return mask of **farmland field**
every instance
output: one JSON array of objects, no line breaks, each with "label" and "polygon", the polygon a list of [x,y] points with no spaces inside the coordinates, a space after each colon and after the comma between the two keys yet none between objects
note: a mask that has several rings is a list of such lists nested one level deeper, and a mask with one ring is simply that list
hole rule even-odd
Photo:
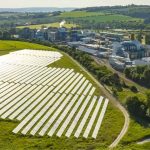
[{"label": "farmland field", "polygon": [[92,21],[94,20],[96,22],[108,22],[117,21],[115,22],[124,21],[128,22],[133,21],[144,21],[141,19],[135,18],[128,16],[116,14],[106,13],[93,12],[79,11],[75,11],[71,12],[67,12],[63,13],[57,17],[59,17],[65,19],[69,18],[69,19],[73,18],[71,19],[75,18],[76,19],[87,20]]},{"label": "farmland field", "polygon": [[[117,14],[106,13],[98,12],[94,12],[78,11],[74,11],[70,12],[65,12],[60,14],[60,15],[52,17],[55,20],[66,20],[66,24],[63,26],[67,28],[76,27],[80,25],[73,23],[76,22],[78,23],[78,20],[86,21],[90,21],[96,23],[119,22],[143,22],[143,19],[136,18],[128,16]],[[16,28],[21,28],[28,27],[32,29],[39,29],[43,26],[44,27],[59,27],[59,23],[57,22],[53,23],[43,24],[41,24],[25,26],[19,26]],[[51,17],[50,15],[49,17]],[[72,23],[69,23],[70,22]]]},{"label": "farmland field", "polygon": [[[121,130],[124,122],[124,118],[122,114],[120,112],[110,101],[101,127],[98,136],[96,140],[92,138],[88,138],[86,139],[81,137],[77,138],[76,138],[72,136],[68,138],[63,135],[59,139],[57,136],[47,137],[49,136],[39,137],[38,135],[34,136],[28,135],[28,134],[25,136],[21,134],[13,134],[12,131],[18,124],[18,121],[14,120],[8,120],[10,119],[2,120],[0,122],[0,133],[1,131],[0,138],[0,149],[51,149],[49,148],[56,149],[72,149],[70,150],[77,149],[104,149],[104,147],[108,146],[117,136]],[[56,50],[52,48],[43,46],[41,45],[28,43],[24,42],[8,41],[0,41],[0,54],[3,55],[8,53],[9,52],[15,51],[21,49],[33,49]],[[96,88],[95,96],[96,95],[98,96],[103,95],[100,90],[99,88],[89,76],[66,55],[63,52],[63,54],[65,58],[61,60],[60,58],[61,63],[57,62],[55,67],[62,67],[62,66],[58,64],[62,64],[62,60],[63,60],[64,66],[64,67],[69,68],[73,68],[75,72],[76,71],[83,74]],[[52,64],[52,67],[54,67],[54,64]],[[6,144],[9,142],[11,144]],[[48,66],[51,67],[51,65]]]},{"label": "farmland field", "polygon": [[68,17],[73,18],[86,17],[95,16],[99,15],[100,16],[105,14],[103,13],[92,12],[80,11],[74,11],[70,12],[66,12],[62,13],[59,17],[63,17],[68,18]]},{"label": "farmland field", "polygon": [[119,15],[111,14],[113,15],[106,15],[98,16],[90,17],[92,16],[88,17],[82,19],[87,20],[94,20],[96,22],[108,22],[117,21],[115,22],[119,21],[123,21],[127,22],[132,21],[141,21],[141,19],[138,19],[127,16]]},{"label": "farmland field", "polygon": [[[31,29],[40,29],[42,27],[46,27],[46,28],[50,27],[54,27],[59,28],[60,26],[58,22],[54,23],[44,24],[33,25],[25,26],[18,26],[17,28],[21,29],[27,27]],[[64,26],[64,27],[69,28],[75,27],[78,25],[66,23]]]}]

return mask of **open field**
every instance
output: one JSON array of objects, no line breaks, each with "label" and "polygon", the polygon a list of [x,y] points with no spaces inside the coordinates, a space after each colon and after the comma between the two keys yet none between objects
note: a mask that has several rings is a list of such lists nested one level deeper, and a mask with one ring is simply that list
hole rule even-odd
[{"label": "open field", "polygon": [[[149,143],[145,143],[141,145],[138,145],[137,142],[142,140],[142,139],[146,137],[150,137],[150,124],[141,120],[137,121],[134,120],[136,119],[131,117],[131,120],[128,132],[127,133],[124,137],[120,143],[120,146],[118,146],[118,149],[122,149],[123,147],[127,149],[145,150],[148,150],[150,146],[150,141]],[[127,97],[132,96],[136,96],[140,99],[145,101],[146,99],[146,95],[145,93],[147,90],[141,87],[140,91],[137,93],[135,93],[128,89],[123,89],[123,91],[122,92],[118,92],[118,98],[121,102],[125,104]],[[139,84],[138,86],[140,86]],[[135,85],[136,87],[136,84]]]},{"label": "open field", "polygon": [[[71,135],[71,137],[70,138],[66,138],[64,134],[59,138],[56,136],[52,136],[50,139],[48,136],[40,137],[38,135],[34,136],[34,137],[28,134],[27,136],[23,136],[22,134],[12,134],[12,130],[18,125],[18,121],[14,121],[9,119],[0,121],[0,133],[1,131],[0,137],[1,141],[0,142],[0,149],[10,149],[10,147],[13,149],[65,149],[69,149],[73,150],[80,149],[102,149],[112,143],[119,133],[121,131],[124,121],[123,115],[120,112],[110,101],[101,127],[98,135],[95,141],[93,138],[87,138],[87,139],[80,137],[81,138],[76,138]],[[17,50],[26,48],[27,49],[35,49],[56,50],[49,47],[41,46],[37,44],[33,44],[24,42],[4,41],[0,41],[0,51],[1,55],[6,54],[9,52]],[[63,54],[66,59],[62,59],[64,64],[64,68],[72,68],[76,72],[82,73],[96,88],[96,90],[95,95],[99,96],[101,95],[106,96],[101,93],[101,92],[98,86],[95,86],[94,81],[78,66],[70,59],[67,55]],[[57,61],[51,65],[48,66],[50,67],[58,67],[62,68],[62,63],[61,59]],[[18,78],[16,78],[16,82],[17,81],[21,80]],[[68,77],[64,80],[67,82]],[[12,85],[13,87],[19,85]],[[55,63],[58,66],[54,66]],[[29,82],[29,79],[25,81]],[[98,120],[97,116],[95,120]],[[94,125],[96,125],[96,122],[94,122]],[[84,132],[86,128],[83,128]],[[6,114],[2,117],[4,118]],[[11,144],[6,144],[9,142]],[[69,123],[70,127],[71,123]],[[24,69],[26,68],[21,68]],[[83,131],[82,134],[84,133]]]},{"label": "open field", "polygon": [[95,20],[93,21],[98,22],[108,22],[117,21],[115,22],[123,21],[127,22],[134,21],[138,21],[136,22],[143,21],[143,19],[135,18],[128,16],[116,14],[104,13],[94,12],[78,11],[74,11],[72,12],[67,12],[63,13],[59,16],[57,17],[60,17],[64,19],[67,18],[65,19],[70,18],[70,19],[72,18],[91,21]]},{"label": "open field", "polygon": [[[137,144],[138,141],[140,141],[146,137],[150,137],[150,124],[141,120],[137,121],[134,120],[136,119],[131,116],[131,119],[129,129],[127,133],[122,140],[119,145],[116,149],[118,150],[125,149],[145,150],[148,150],[150,146],[150,141],[149,143],[145,143],[140,145]],[[145,93],[147,90],[139,85],[134,84],[139,90],[139,92],[137,93],[132,92],[130,89],[126,89],[124,88],[122,92],[118,92],[118,100],[122,102],[121,103],[125,104],[127,97],[133,96],[137,96],[140,99],[145,101],[146,99],[146,95]],[[128,82],[128,85],[133,85],[133,84]]]},{"label": "open field", "polygon": [[[143,19],[135,18],[128,16],[116,14],[106,13],[91,12],[81,11],[76,11],[72,12],[65,12],[59,15],[60,16],[52,17],[57,20],[57,19],[61,20],[60,19],[64,20],[62,19],[69,20],[67,19],[71,20],[74,19],[78,20],[79,19],[84,21],[85,20],[90,21],[94,21],[95,23],[99,23],[114,22],[112,21],[119,22],[143,22]],[[59,22],[54,22],[56,23],[41,24],[25,26],[19,26],[16,28],[23,29],[21,28],[29,27],[31,29],[40,29],[42,27],[58,27],[56,28],[60,27]],[[78,25],[70,23],[67,23],[63,26],[67,28],[68,28],[68,29],[73,27],[77,27]]]},{"label": "open field", "polygon": [[103,13],[92,12],[80,11],[73,11],[71,12],[66,12],[62,13],[59,17],[61,17],[70,18],[68,17],[73,18],[85,17],[96,16],[100,16],[105,14]]},{"label": "open field", "polygon": [[[56,23],[42,24],[35,25],[23,26],[18,26],[17,28],[21,29],[27,27],[31,29],[41,29],[43,27],[47,28],[50,27],[54,27],[59,28],[60,27],[60,23],[56,22]],[[78,26],[74,24],[72,24],[67,23],[63,26],[67,28],[73,28]]]},{"label": "open field", "polygon": [[30,43],[25,42],[13,41],[1,41],[0,39],[0,56],[5,54],[9,54],[7,53],[22,49],[35,49],[46,50],[44,49],[49,50],[53,50],[55,51],[56,49],[49,47],[47,47],[42,45]]},{"label": "open field", "polygon": [[130,126],[128,132],[124,137],[117,148],[115,149],[118,150],[126,149],[129,150],[127,149],[143,150],[148,150],[150,146],[150,142],[148,143],[140,144],[142,145],[137,144],[137,142],[141,141],[143,138],[148,137],[149,137],[150,133],[150,128],[147,126],[144,127],[144,126],[138,123],[133,119],[131,118]]},{"label": "open field", "polygon": [[117,22],[122,22],[120,21],[127,22],[131,22],[129,21],[134,22],[134,21],[138,22],[143,20],[141,19],[133,18],[131,17],[122,15],[112,14],[113,15],[109,15],[95,16],[94,17],[92,16],[83,18],[83,20],[94,20],[96,22],[105,22],[103,23],[108,22],[114,22],[112,21]]}]

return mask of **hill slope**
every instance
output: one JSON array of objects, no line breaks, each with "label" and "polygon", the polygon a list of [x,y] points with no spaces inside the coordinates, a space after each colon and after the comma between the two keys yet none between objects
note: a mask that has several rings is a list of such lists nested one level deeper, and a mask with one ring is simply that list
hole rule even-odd
[{"label": "hill slope", "polygon": [[76,9],[75,11],[80,11],[78,10],[82,11],[95,12],[102,12],[115,13],[129,16],[133,17],[142,18],[149,18],[150,14],[150,6],[138,5],[131,5],[127,6],[110,6],[96,7],[92,7],[80,9]]},{"label": "hill slope", "polygon": [[[11,149],[13,146],[13,149],[51,149],[49,148],[56,149],[65,149],[69,150],[69,149],[73,150],[80,149],[104,149],[113,142],[121,130],[124,122],[124,120],[123,116],[117,108],[111,103],[110,103],[107,110],[104,120],[97,139],[96,140],[89,138],[88,139],[80,138],[77,139],[72,136],[69,139],[64,136],[60,138],[59,138],[55,136],[50,138],[46,136],[42,137],[35,136],[35,137],[19,135],[12,134],[12,129],[13,129],[17,126],[18,122],[14,121],[6,120],[1,120],[0,123],[0,133],[1,131],[0,137],[1,141],[0,142],[0,149]],[[50,47],[46,47],[41,45],[23,42],[13,41],[0,41],[0,55],[7,54],[8,52],[15,51],[19,49],[37,49],[52,50],[59,51]],[[96,88],[97,89],[95,94],[98,95],[103,95],[99,88],[99,86],[88,76],[86,72],[85,72],[74,62],[65,54],[63,52],[64,58],[54,64],[48,66],[56,67],[60,67],[69,68],[73,68],[75,71],[80,72],[86,76],[86,77]]]}]

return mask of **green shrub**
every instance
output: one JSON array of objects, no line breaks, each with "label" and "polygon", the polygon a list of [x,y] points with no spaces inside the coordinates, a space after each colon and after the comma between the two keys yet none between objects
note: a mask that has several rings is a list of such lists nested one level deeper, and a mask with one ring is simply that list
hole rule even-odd
[{"label": "green shrub", "polygon": [[135,87],[137,86],[131,86],[130,89],[132,92],[137,93],[138,91],[139,90]]}]

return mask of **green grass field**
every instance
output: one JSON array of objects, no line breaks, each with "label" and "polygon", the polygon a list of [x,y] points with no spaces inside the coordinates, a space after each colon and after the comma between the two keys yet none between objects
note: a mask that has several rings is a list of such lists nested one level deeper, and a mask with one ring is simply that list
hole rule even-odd
[{"label": "green grass field", "polygon": [[[124,137],[120,144],[121,145],[117,148],[120,149],[123,147],[126,149],[144,150],[148,150],[150,146],[150,143],[146,143],[141,145],[138,145],[137,142],[141,140],[145,137],[150,136],[150,124],[148,124],[144,122],[142,122],[142,124],[136,121],[135,120],[135,119],[131,117],[131,120],[128,132],[127,133]],[[118,98],[121,102],[125,104],[126,100],[127,97],[132,96],[136,96],[140,99],[145,101],[146,99],[146,94],[145,96],[146,89],[145,89],[141,87],[140,91],[137,93],[135,93],[128,89],[123,89],[123,91],[122,92],[118,92]]]},{"label": "green grass field", "polygon": [[63,17],[68,18],[69,17],[73,18],[86,17],[95,16],[99,15],[100,16],[105,14],[103,13],[92,12],[80,11],[74,11],[70,12],[66,12],[62,13],[59,17]]},{"label": "green grass field", "polygon": [[[57,21],[56,23],[42,24],[35,25],[23,26],[18,26],[17,28],[21,29],[27,27],[29,27],[31,29],[41,29],[42,27],[46,27],[46,28],[50,27],[54,27],[59,28],[60,26],[60,25]],[[77,27],[77,25],[73,24],[72,24],[67,23],[63,26],[69,29],[70,28]]]},{"label": "green grass field", "polygon": [[[114,140],[120,132],[123,126],[124,122],[124,118],[121,112],[110,102],[108,106],[108,108],[100,130],[97,139],[95,140],[91,138],[87,139],[82,138],[82,137],[77,139],[72,136],[69,139],[64,136],[60,138],[54,136],[50,138],[46,136],[42,137],[34,136],[34,137],[27,135],[28,136],[18,135],[12,134],[12,130],[17,126],[18,122],[7,120],[0,120],[0,149],[5,150],[21,150],[25,149],[32,150],[44,150],[48,149],[61,150],[75,150],[79,149],[92,150],[92,149],[103,150],[107,148]],[[0,41],[0,55],[8,54],[9,52],[14,51],[21,49],[30,49],[57,50],[50,47],[43,46],[38,44],[34,44],[25,42],[13,41]],[[63,53],[63,58],[59,61],[50,65],[52,67],[59,67],[74,68],[74,70],[83,73],[93,84],[97,89],[95,94],[98,95],[102,95],[101,91],[94,81],[92,81],[91,77],[88,76],[86,72],[83,71],[81,67],[77,66],[75,62],[71,60],[69,56]]]},{"label": "green grass field", "polygon": [[[74,11],[70,12],[64,12],[57,16],[53,17],[53,19],[60,20],[66,20],[70,22],[70,21],[72,22],[77,21],[78,23],[78,19],[81,20],[86,21],[90,21],[96,23],[104,23],[109,22],[107,23],[114,22],[143,22],[143,19],[136,18],[128,16],[116,14],[106,13],[98,12],[94,12],[78,11]],[[25,26],[20,26],[16,27],[21,29],[27,27],[28,27],[32,29],[40,29],[42,27],[59,27],[59,22],[54,22],[56,23],[41,24]],[[70,23],[67,23],[63,26],[67,28],[77,27],[78,25]]]},{"label": "green grass field", "polygon": [[77,11],[72,11],[74,12],[65,12],[63,13],[59,16],[57,17],[60,17],[64,19],[67,18],[65,19],[69,18],[72,19],[70,18],[79,19],[77,18],[84,20],[99,22],[108,22],[117,21],[115,22],[122,21],[128,22],[132,21],[135,21],[140,22],[138,21],[143,21],[142,19],[136,18],[135,18],[128,16],[116,14],[105,13],[95,12],[78,11]]},{"label": "green grass field", "polygon": [[137,22],[141,21],[141,19],[134,18],[127,16],[121,15],[114,14],[110,15],[106,15],[94,16],[95,17],[92,16],[83,18],[83,20],[91,20],[97,22],[111,22],[116,21],[114,22],[119,22],[123,21],[124,22],[136,21]]},{"label": "green grass field", "polygon": [[145,143],[141,145],[138,145],[137,142],[142,140],[143,138],[148,137],[149,137],[150,133],[150,127],[146,126],[144,126],[138,123],[132,118],[131,119],[129,129],[127,133],[122,140],[116,149],[117,150],[123,150],[121,149],[130,150],[149,150],[150,145],[150,141],[149,143]]},{"label": "green grass field", "polygon": [[[130,120],[130,124],[129,129],[127,133],[122,140],[119,145],[116,149],[117,150],[127,149],[128,150],[149,150],[150,144],[150,143],[146,143],[141,145],[138,145],[137,142],[142,140],[142,139],[146,137],[150,137],[150,124],[147,123],[143,121],[137,122],[131,115]],[[123,91],[119,92],[117,92],[118,94],[118,100],[124,105],[125,105],[127,97],[137,96],[140,100],[146,101],[146,94],[145,94],[148,89],[137,84],[129,81],[125,83],[129,86],[133,86],[133,85],[137,87],[139,91],[140,92],[136,93],[132,92],[129,88],[123,88]],[[110,90],[113,87],[109,87]]]}]

